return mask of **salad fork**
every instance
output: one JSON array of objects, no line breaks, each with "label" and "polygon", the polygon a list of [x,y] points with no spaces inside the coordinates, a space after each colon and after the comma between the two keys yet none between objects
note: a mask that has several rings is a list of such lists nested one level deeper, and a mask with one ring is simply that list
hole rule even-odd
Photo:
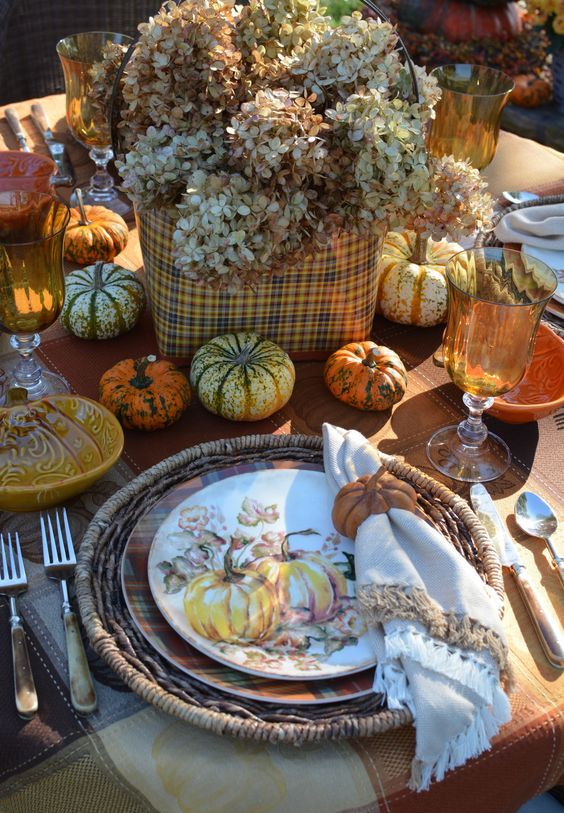
[{"label": "salad fork", "polygon": [[76,558],[71,534],[65,509],[62,509],[62,526],[58,511],[55,511],[56,539],[51,518],[47,513],[46,521],[41,513],[40,518],[44,565],[47,575],[60,581],[62,596],[62,607],[66,638],[71,700],[73,706],[78,713],[85,715],[92,713],[97,708],[97,698],[81,636],[77,617],[71,606],[68,593],[67,578],[73,575],[76,564]]},{"label": "salad fork", "polygon": [[3,535],[0,533],[0,593],[9,597],[11,638],[12,648],[15,698],[16,708],[19,715],[28,720],[38,711],[38,699],[30,664],[25,633],[21,617],[18,613],[16,601],[16,596],[26,590],[27,582],[18,533],[15,532],[15,556],[11,534],[7,533],[7,554],[5,547]]}]

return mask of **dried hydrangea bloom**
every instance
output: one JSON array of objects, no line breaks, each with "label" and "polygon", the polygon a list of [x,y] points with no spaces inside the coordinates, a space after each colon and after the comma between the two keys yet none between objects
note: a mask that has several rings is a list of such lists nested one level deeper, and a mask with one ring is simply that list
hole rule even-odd
[{"label": "dried hydrangea bloom", "polygon": [[[333,141],[340,146],[341,154],[349,159],[347,182],[335,211],[341,218],[345,229],[363,232],[371,229],[374,221],[393,218],[398,211],[410,208],[422,189],[427,189],[429,177],[423,122],[426,116],[426,99],[416,103],[397,97],[389,101],[379,90],[371,89],[359,94],[353,94],[344,102],[337,104],[335,109],[326,110],[326,117],[333,122]],[[332,186],[337,191],[342,188],[343,164],[342,158],[339,164],[328,160],[327,173],[327,187]]]},{"label": "dried hydrangea bloom", "polygon": [[249,4],[241,8],[236,31],[236,44],[241,52],[250,72],[254,72],[254,62],[259,65],[270,62],[278,63],[277,72],[281,71],[280,56],[289,56],[300,50],[308,47],[315,36],[331,30],[331,19],[325,15],[318,0],[249,0]]},{"label": "dried hydrangea bloom", "polygon": [[292,92],[282,89],[266,89],[258,92],[254,100],[241,105],[240,112],[232,119],[231,126],[226,127],[230,145],[230,154],[233,160],[240,163],[242,171],[249,177],[255,176],[269,181],[274,178],[277,184],[299,187],[317,180],[325,164],[327,148],[322,136],[330,127],[312,106],[316,96],[305,98],[297,92]]},{"label": "dried hydrangea bloom", "polygon": [[405,220],[407,227],[438,240],[447,236],[454,240],[471,235],[478,229],[486,229],[490,228],[493,211],[493,202],[487,191],[487,184],[478,171],[466,162],[455,160],[453,156],[444,156],[439,158],[429,157],[429,183],[427,189],[421,190],[415,205]]},{"label": "dried hydrangea bloom", "polygon": [[312,41],[307,49],[303,49],[292,59],[285,59],[290,74],[304,85],[307,90],[316,93],[319,100],[331,105],[344,100],[351,94],[363,87],[379,89],[383,93],[397,95],[402,88],[398,87],[402,62],[397,50],[398,37],[391,24],[373,19],[363,19],[358,11],[351,16],[343,18],[337,28],[326,31]]},{"label": "dried hydrangea bloom", "polygon": [[[469,179],[455,163],[429,164],[423,135],[439,93],[435,80],[416,67],[416,87],[398,49],[397,35],[391,25],[352,14],[334,29],[316,0],[251,0],[247,7],[234,7],[232,0],[186,0],[166,3],[156,16],[140,27],[141,36],[125,72],[122,131],[125,136],[126,157],[118,164],[124,185],[139,210],[165,205],[177,214],[174,236],[176,267],[190,279],[211,287],[236,290],[298,263],[308,253],[326,245],[335,231],[344,230],[364,234],[381,230],[383,223],[410,223],[422,231],[467,228],[482,219],[485,209],[478,179]],[[465,209],[457,198],[469,201]]]},{"label": "dried hydrangea bloom", "polygon": [[225,172],[213,174],[197,171],[190,176],[188,187],[178,207],[179,215],[174,234],[176,265],[189,279],[213,288],[221,287],[234,290],[256,282],[266,274],[281,270],[289,263],[303,258],[307,250],[303,226],[309,203],[307,194],[297,189],[289,195],[281,194],[275,189],[258,186],[242,174]]},{"label": "dried hydrangea bloom", "polygon": [[126,138],[126,146],[130,146],[152,125],[159,127],[168,124],[178,133],[200,130],[233,103],[239,86],[241,67],[241,55],[232,42],[235,22],[232,0],[197,0],[199,2],[167,3],[154,18],[139,26],[141,35],[126,70],[123,85],[124,107],[121,126]]},{"label": "dried hydrangea bloom", "polygon": [[169,124],[161,128],[149,127],[146,134],[139,138],[133,150],[127,153],[123,159],[116,161],[116,165],[123,180],[122,187],[135,201],[139,212],[161,205],[167,206],[177,201],[186,188],[191,173],[198,168],[212,170],[223,162],[225,155],[225,150],[222,132],[214,134],[202,129],[194,133],[186,134],[176,134]]}]

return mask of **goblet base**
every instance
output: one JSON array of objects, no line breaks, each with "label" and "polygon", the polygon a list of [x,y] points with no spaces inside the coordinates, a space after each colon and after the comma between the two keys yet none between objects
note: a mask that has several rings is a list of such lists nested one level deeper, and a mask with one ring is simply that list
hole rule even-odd
[{"label": "goblet base", "polygon": [[511,458],[509,448],[503,440],[494,434],[488,432],[486,439],[478,446],[468,446],[461,441],[458,431],[460,425],[453,425],[439,429],[429,440],[426,449],[428,459],[437,470],[449,477],[456,480],[466,482],[485,482],[493,480],[501,476],[509,467]]},{"label": "goblet base", "polygon": [[[27,394],[27,400],[31,401],[40,399],[50,395],[70,392],[70,386],[64,377],[47,370],[41,364],[40,369],[40,377],[36,380],[22,380],[21,376],[18,377],[15,370],[16,364],[12,363],[7,359],[2,359],[2,366],[6,374],[6,379],[4,385],[4,395],[7,396],[8,390],[14,388],[22,388],[26,390]],[[13,359],[16,363],[18,359]]]},{"label": "goblet base", "polygon": [[[82,200],[85,205],[92,206],[102,206],[120,215],[126,220],[133,216],[133,208],[131,204],[125,197],[121,196],[113,186],[105,190],[94,190],[90,184],[80,187],[82,193]],[[75,208],[79,206],[76,190],[72,193],[69,204]]]}]

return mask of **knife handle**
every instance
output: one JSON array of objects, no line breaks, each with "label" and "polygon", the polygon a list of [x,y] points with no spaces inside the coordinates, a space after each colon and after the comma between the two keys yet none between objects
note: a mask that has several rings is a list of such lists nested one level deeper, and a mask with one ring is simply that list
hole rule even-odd
[{"label": "knife handle", "polygon": [[564,669],[564,634],[561,626],[552,612],[538,594],[524,566],[520,565],[514,565],[511,570],[529,612],[544,652],[551,665],[559,669]]},{"label": "knife handle", "polygon": [[26,141],[26,137],[21,125],[18,115],[14,108],[5,108],[5,116],[12,131],[18,140],[20,146],[23,151],[30,151]]},{"label": "knife handle", "polygon": [[31,114],[34,121],[40,132],[48,137],[52,137],[52,134],[50,124],[46,114],[41,104],[37,103],[31,104]]}]

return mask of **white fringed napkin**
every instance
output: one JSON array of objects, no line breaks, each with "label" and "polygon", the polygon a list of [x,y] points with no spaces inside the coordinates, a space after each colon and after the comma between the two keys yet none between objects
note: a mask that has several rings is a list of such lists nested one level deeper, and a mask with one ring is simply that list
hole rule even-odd
[{"label": "white fringed napkin", "polygon": [[[502,686],[502,676],[508,677],[507,645],[499,617],[499,603],[495,592],[485,584],[473,568],[440,533],[414,514],[402,509],[391,508],[387,513],[372,515],[359,526],[355,542],[355,560],[358,598],[367,619],[377,659],[374,690],[386,696],[388,708],[408,707],[413,715],[416,734],[416,752],[412,765],[411,788],[426,790],[432,779],[441,780],[445,773],[490,748],[491,739],[511,716],[508,698]],[[376,472],[385,458],[358,432],[323,424],[324,467],[328,483],[335,494],[347,483]]]},{"label": "white fringed napkin", "polygon": [[559,251],[564,251],[564,204],[556,204],[533,206],[508,212],[500,221],[494,230],[498,239],[505,243],[524,243],[544,249]]}]

